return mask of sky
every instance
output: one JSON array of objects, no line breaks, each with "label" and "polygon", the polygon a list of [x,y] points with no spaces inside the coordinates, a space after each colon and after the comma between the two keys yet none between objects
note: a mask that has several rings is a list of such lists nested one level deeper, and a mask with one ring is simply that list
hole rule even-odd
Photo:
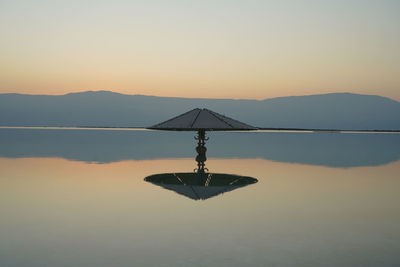
[{"label": "sky", "polygon": [[259,0],[204,0],[200,1],[182,0],[111,1],[63,0],[0,0],[0,93],[59,94],[91,90],[109,90],[122,93],[182,97],[265,99],[270,97],[346,92],[380,95],[400,100],[400,0],[334,0],[330,1],[282,0],[277,1]]}]

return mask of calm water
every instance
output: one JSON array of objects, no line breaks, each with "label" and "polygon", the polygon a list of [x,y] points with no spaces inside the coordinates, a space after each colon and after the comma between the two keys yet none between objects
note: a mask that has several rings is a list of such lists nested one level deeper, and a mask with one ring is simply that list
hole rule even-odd
[{"label": "calm water", "polygon": [[400,134],[280,133],[209,133],[207,166],[211,172],[243,175],[257,178],[259,182],[204,200],[195,200],[145,181],[144,177],[160,173],[191,172],[195,167],[193,133],[183,133],[148,131],[62,130],[0,129],[0,266],[235,266],[400,266]]}]

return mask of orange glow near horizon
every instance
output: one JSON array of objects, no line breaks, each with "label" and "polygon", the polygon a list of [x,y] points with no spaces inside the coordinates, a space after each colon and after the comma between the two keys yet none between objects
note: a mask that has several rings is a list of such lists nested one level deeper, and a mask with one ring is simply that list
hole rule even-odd
[{"label": "orange glow near horizon", "polygon": [[[196,162],[192,159],[131,160],[101,164],[67,160],[62,158],[0,158],[0,165],[2,172],[0,179],[3,186],[0,190],[3,199],[13,198],[22,194],[28,198],[32,197],[33,191],[36,198],[47,205],[53,205],[52,203],[42,200],[42,196],[59,199],[61,195],[68,201],[73,199],[76,195],[80,195],[82,201],[89,201],[94,198],[101,198],[103,202],[112,197],[122,200],[128,195],[138,199],[147,197],[155,203],[163,196],[168,197],[169,201],[180,201],[181,197],[171,198],[174,194],[144,181],[147,176],[160,173],[181,172],[191,172]],[[289,199],[298,198],[306,203],[318,206],[316,199],[327,198],[334,203],[338,201],[345,201],[343,193],[350,198],[361,193],[366,195],[364,201],[370,202],[369,195],[373,195],[376,200],[377,194],[392,194],[397,196],[396,190],[400,182],[397,178],[400,167],[400,160],[386,165],[369,167],[339,168],[278,162],[261,159],[225,159],[211,158],[206,166],[214,173],[228,173],[253,177],[258,179],[258,183],[248,187],[251,196],[263,196],[268,199],[272,196]],[[231,201],[242,201],[250,197],[243,193],[238,195],[228,194],[224,198],[235,196]],[[393,207],[397,202],[387,203],[382,200],[385,205]],[[228,201],[227,205],[235,204]],[[385,176],[380,175],[384,172]]]},{"label": "orange glow near horizon", "polygon": [[[182,158],[139,160],[127,160],[105,163],[95,163],[71,160],[62,158],[45,157],[41,158],[4,158],[0,157],[0,166],[4,175],[1,177],[6,178],[6,174],[17,173],[23,174],[28,177],[30,172],[47,175],[47,173],[58,174],[64,174],[69,173],[68,177],[71,179],[81,179],[84,174],[90,172],[90,177],[107,177],[110,179],[126,178],[132,175],[136,177],[140,176],[144,178],[149,175],[158,173],[179,172],[191,172],[196,165],[195,159],[189,158]],[[239,175],[259,177],[270,176],[278,176],[284,172],[288,175],[295,177],[297,171],[306,173],[311,167],[313,170],[313,176],[317,177],[318,173],[325,174],[329,168],[330,174],[337,175],[337,179],[346,179],[346,173],[351,172],[357,172],[362,179],[376,178],[379,179],[379,173],[383,167],[388,177],[395,177],[400,167],[400,161],[396,161],[382,166],[367,166],[347,168],[341,168],[295,163],[279,162],[259,158],[241,159],[208,158],[207,165],[211,172],[228,173],[233,173]],[[53,179],[66,178],[63,175],[55,177],[47,177]],[[73,175],[80,172],[80,176]],[[24,165],[24,169],[19,167]]]},{"label": "orange glow near horizon", "polygon": [[77,93],[91,91],[108,91],[128,95],[140,95],[160,97],[185,98],[224,99],[249,100],[263,100],[282,97],[313,95],[335,93],[349,93],[369,95],[376,95],[386,97],[400,102],[400,95],[394,94],[388,94],[384,95],[377,92],[366,92],[362,90],[357,91],[355,90],[351,91],[317,90],[303,90],[300,94],[298,90],[289,90],[285,91],[281,90],[267,94],[254,95],[250,96],[247,94],[241,94],[225,93],[218,91],[206,95],[185,93],[181,91],[177,91],[176,94],[168,94],[163,90],[123,90],[105,89],[98,87],[100,88],[92,88],[81,90],[55,90],[51,89],[47,90],[34,90],[34,92],[27,90],[6,90],[0,94],[8,94],[12,93],[32,95],[63,95],[71,93]]}]

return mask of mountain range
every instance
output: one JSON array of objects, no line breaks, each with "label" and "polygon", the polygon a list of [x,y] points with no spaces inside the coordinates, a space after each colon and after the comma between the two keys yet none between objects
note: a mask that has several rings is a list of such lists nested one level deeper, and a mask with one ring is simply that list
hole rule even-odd
[{"label": "mountain range", "polygon": [[400,130],[400,102],[382,96],[345,93],[336,93],[316,95],[282,97],[263,100],[208,99],[202,98],[180,98],[122,94],[109,91],[88,91],[63,95],[0,94],[0,126],[74,126],[97,127],[146,127],[165,120],[195,108],[207,108],[257,127],[268,128],[327,129],[360,130]]}]

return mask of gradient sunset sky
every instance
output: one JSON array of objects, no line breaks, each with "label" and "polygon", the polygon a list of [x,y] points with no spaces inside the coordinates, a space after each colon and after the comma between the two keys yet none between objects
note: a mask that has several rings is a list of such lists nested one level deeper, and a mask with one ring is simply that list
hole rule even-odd
[{"label": "gradient sunset sky", "polygon": [[200,1],[182,0],[115,1],[55,0],[0,0],[0,93],[59,94],[90,90],[110,90],[121,93],[184,97],[239,98],[262,99],[280,96],[313,94],[335,92],[348,92],[383,95],[400,101],[400,1],[394,0],[345,0],[319,1],[205,0]]}]

